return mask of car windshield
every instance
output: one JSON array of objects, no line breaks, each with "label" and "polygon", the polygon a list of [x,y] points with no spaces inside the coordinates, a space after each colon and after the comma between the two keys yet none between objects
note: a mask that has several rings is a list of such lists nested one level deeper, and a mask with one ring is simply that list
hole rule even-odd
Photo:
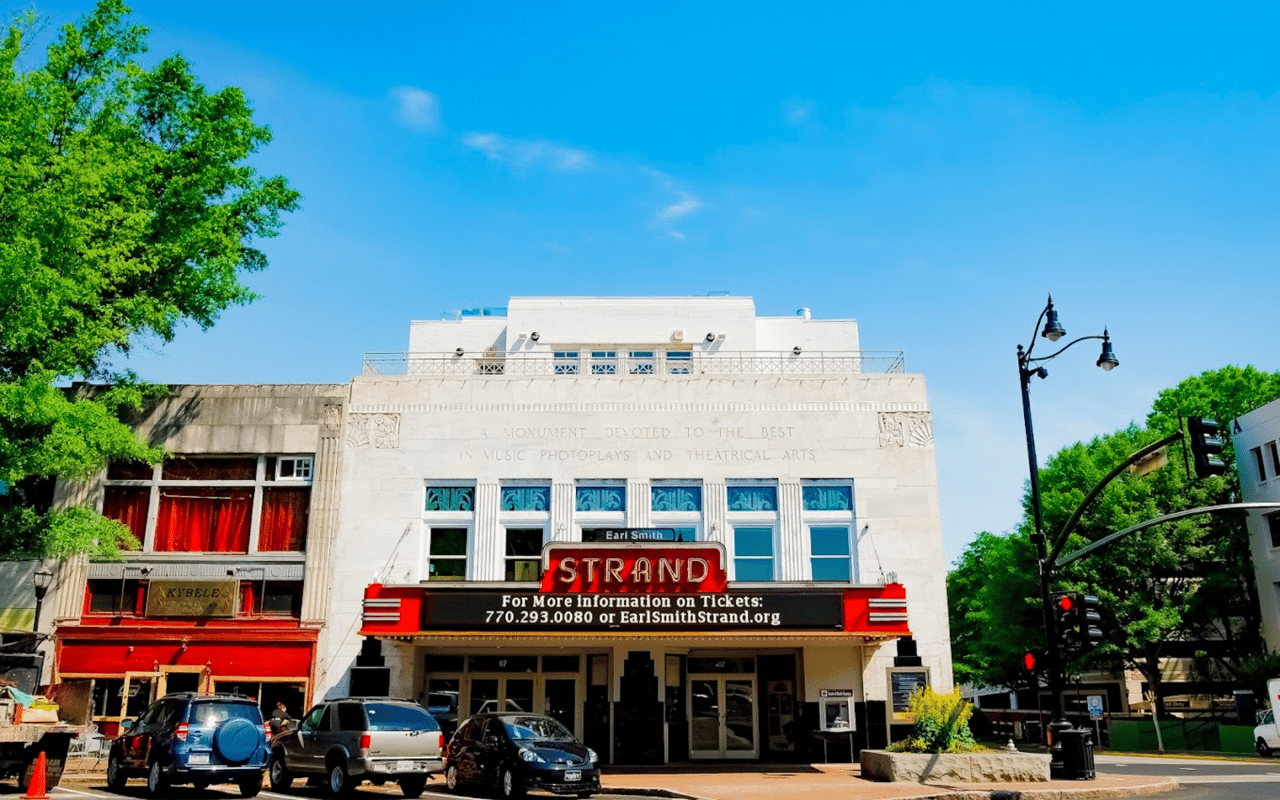
[{"label": "car windshield", "polygon": [[369,722],[369,731],[402,731],[425,730],[430,731],[439,730],[438,725],[433,717],[420,707],[416,706],[385,703],[367,703],[365,709]]},{"label": "car windshield", "polygon": [[202,725],[216,725],[232,718],[241,718],[246,719],[256,724],[261,724],[261,717],[260,712],[256,705],[247,703],[207,702],[197,702],[192,709],[191,720],[193,724]]},{"label": "car windshield", "polygon": [[547,717],[528,716],[530,717],[517,717],[504,720],[504,725],[510,738],[517,741],[528,740],[553,741],[574,741],[574,737],[563,725],[553,718]]}]

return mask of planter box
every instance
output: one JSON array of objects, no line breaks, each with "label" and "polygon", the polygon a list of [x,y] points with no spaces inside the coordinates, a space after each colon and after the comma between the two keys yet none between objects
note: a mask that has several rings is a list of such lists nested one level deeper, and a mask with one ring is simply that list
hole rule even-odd
[{"label": "planter box", "polygon": [[902,753],[863,749],[860,756],[861,776],[865,779],[882,781],[991,783],[1000,782],[1037,782],[1050,780],[1050,758],[1048,754],[1019,753],[996,751],[966,754],[938,754]]}]

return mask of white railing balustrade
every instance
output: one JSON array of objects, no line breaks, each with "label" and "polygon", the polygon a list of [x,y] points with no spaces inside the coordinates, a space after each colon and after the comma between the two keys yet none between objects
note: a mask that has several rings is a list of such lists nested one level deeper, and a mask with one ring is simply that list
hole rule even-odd
[{"label": "white railing balustrade", "polygon": [[685,376],[784,375],[804,376],[905,373],[905,361],[902,351],[806,351],[798,355],[792,351],[774,352],[762,351],[691,353],[679,350],[676,356],[661,351],[635,358],[620,350],[609,358],[593,359],[589,350],[583,349],[576,358],[557,357],[549,353],[389,353],[366,353],[363,359],[363,376],[534,376],[611,378],[636,377],[648,378],[663,377],[678,379]]}]

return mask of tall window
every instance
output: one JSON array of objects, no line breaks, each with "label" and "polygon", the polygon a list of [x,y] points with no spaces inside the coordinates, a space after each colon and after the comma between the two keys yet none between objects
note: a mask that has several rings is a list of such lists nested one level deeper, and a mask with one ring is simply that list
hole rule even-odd
[{"label": "tall window", "polygon": [[856,561],[853,557],[854,552],[852,535],[854,516],[852,486],[848,480],[810,480],[802,482],[802,521],[808,533],[811,578],[815,581],[852,582],[856,577]]},{"label": "tall window", "polygon": [[551,486],[545,482],[511,481],[502,483],[500,495],[499,521],[505,529],[505,542],[504,579],[508,581],[535,581],[539,579],[541,568],[541,554],[550,526]]},{"label": "tall window", "polygon": [[181,456],[169,458],[156,467],[136,462],[114,462],[108,468],[104,489],[103,516],[120,521],[154,552],[299,552],[305,549],[314,462],[312,456],[263,456]]},{"label": "tall window", "polygon": [[468,576],[468,550],[475,509],[475,486],[470,484],[439,482],[426,485],[424,497],[424,520],[426,524],[426,576],[428,580],[465,580]]},{"label": "tall window", "polygon": [[734,526],[734,555],[735,579],[741,581],[768,581],[774,579],[773,558],[773,527],[762,527]]},{"label": "tall window", "polygon": [[541,556],[544,534],[544,528],[507,528],[506,533],[506,554],[504,580],[509,581],[535,581],[540,578]]},{"label": "tall window", "polygon": [[768,581],[777,579],[775,563],[776,541],[778,526],[778,496],[776,483],[771,481],[742,481],[726,485],[727,519],[732,531],[732,549],[733,579],[737,581]]}]

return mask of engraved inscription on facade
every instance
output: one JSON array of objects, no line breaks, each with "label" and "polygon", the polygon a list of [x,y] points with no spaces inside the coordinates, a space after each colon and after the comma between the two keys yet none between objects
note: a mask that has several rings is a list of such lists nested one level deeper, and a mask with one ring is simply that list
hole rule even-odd
[{"label": "engraved inscription on facade", "polygon": [[921,448],[930,446],[933,440],[930,414],[926,412],[880,412],[878,416],[879,430],[879,447],[902,447]]},{"label": "engraved inscription on facade", "polygon": [[354,413],[349,416],[349,423],[346,436],[347,444],[355,449],[398,449],[400,445],[400,417],[399,413],[367,414]]}]

